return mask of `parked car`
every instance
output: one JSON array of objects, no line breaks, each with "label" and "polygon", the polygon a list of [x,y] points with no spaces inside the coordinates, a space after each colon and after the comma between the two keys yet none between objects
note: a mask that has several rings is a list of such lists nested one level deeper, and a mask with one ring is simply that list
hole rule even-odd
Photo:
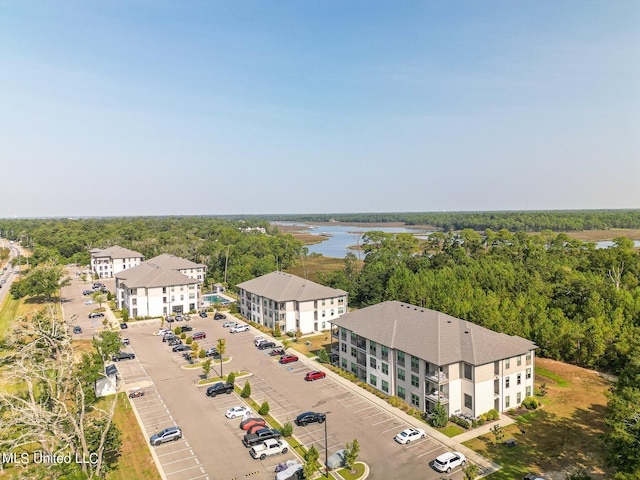
[{"label": "parked car", "polygon": [[264,336],[260,335],[258,335],[254,337],[254,344],[257,348],[261,343],[268,341],[267,340]]},{"label": "parked car", "polygon": [[271,348],[276,348],[276,344],[274,342],[270,341],[266,341],[261,343],[258,345],[258,349],[261,350],[263,350]]},{"label": "parked car", "polygon": [[205,356],[208,357],[219,357],[220,355],[216,347],[212,347],[205,352]]},{"label": "parked car", "polygon": [[343,467],[346,463],[346,449],[339,450],[328,458],[326,463],[326,467],[330,470]]},{"label": "parked car", "polygon": [[264,422],[258,422],[251,424],[246,430],[246,434],[254,434],[258,431],[262,429],[268,428],[268,425]]},{"label": "parked car", "polygon": [[126,329],[128,328],[128,324],[126,322],[122,322],[121,324],[120,322],[120,329]]},{"label": "parked car", "polygon": [[304,426],[310,423],[324,423],[326,416],[324,413],[316,412],[306,412],[297,416],[295,420],[295,424],[299,426]]},{"label": "parked car", "polygon": [[297,356],[293,355],[285,355],[281,357],[279,361],[280,364],[287,364],[289,363],[298,361],[299,359]]},{"label": "parked car", "polygon": [[176,315],[175,317],[175,321],[180,322],[184,320],[183,316],[181,315]]},{"label": "parked car", "polygon": [[168,323],[172,323],[175,322],[175,317],[171,316],[168,316],[166,319],[166,320]]},{"label": "parked car", "polygon": [[455,468],[459,466],[466,466],[466,457],[462,453],[456,452],[448,452],[439,456],[433,461],[432,465],[434,469],[440,472],[445,472],[449,473]]},{"label": "parked car", "polygon": [[83,293],[84,296],[91,295],[95,292],[92,290],[84,290]]},{"label": "parked car", "polygon": [[242,332],[249,331],[249,326],[247,325],[236,325],[230,329],[230,333],[238,333]]},{"label": "parked car", "polygon": [[274,356],[280,356],[285,355],[285,351],[282,349],[275,349],[270,352],[269,351],[269,355]]},{"label": "parked car", "polygon": [[100,318],[105,316],[106,315],[102,312],[91,312],[90,314],[89,312],[88,318]]},{"label": "parked car", "polygon": [[180,345],[182,344],[182,340],[179,338],[172,338],[167,342],[169,346],[175,346]]},{"label": "parked car", "polygon": [[240,416],[243,416],[249,412],[251,412],[251,409],[247,406],[234,406],[227,410],[225,417],[232,419],[232,418],[236,418]]},{"label": "parked car", "polygon": [[270,439],[276,439],[281,437],[282,435],[280,431],[276,429],[262,428],[254,433],[245,435],[242,442],[246,447],[251,447],[264,441]]},{"label": "parked car", "polygon": [[325,372],[317,371],[311,371],[306,374],[304,378],[307,381],[313,381],[319,379],[323,379],[327,376]]},{"label": "parked car", "polygon": [[172,333],[167,333],[169,334],[164,335],[162,341],[164,342],[168,342],[172,340],[178,339],[180,338],[176,335]]},{"label": "parked car", "polygon": [[426,434],[424,430],[415,428],[408,428],[398,433],[394,438],[395,441],[401,444],[409,444],[412,440],[422,439],[426,438]]},{"label": "parked car", "polygon": [[160,336],[172,335],[173,334],[172,330],[168,329],[159,329],[158,332],[157,331],[155,335]]},{"label": "parked car", "polygon": [[176,441],[182,438],[182,432],[179,426],[175,426],[166,428],[157,433],[150,437],[150,444],[153,446],[157,446],[170,441]]},{"label": "parked car", "polygon": [[191,351],[191,347],[189,345],[179,344],[172,348],[172,351],[175,352]]},{"label": "parked car", "polygon": [[226,315],[223,314],[219,312],[216,312],[214,315],[214,320],[221,320],[226,319]]},{"label": "parked car", "polygon": [[198,313],[201,318],[206,318],[208,317],[207,312],[203,311],[202,311]]},{"label": "parked car", "polygon": [[289,448],[289,444],[283,439],[270,439],[258,444],[253,446],[250,451],[251,456],[256,459],[264,460],[266,457],[278,454],[284,454],[288,452]]},{"label": "parked car", "polygon": [[223,393],[227,394],[231,394],[233,392],[234,388],[233,384],[224,382],[218,382],[213,385],[208,387],[206,391],[206,395],[210,397],[214,397],[218,395]]},{"label": "parked car", "polygon": [[303,469],[303,465],[299,463],[291,461],[291,463],[287,462],[287,464],[282,464],[285,468],[279,471],[277,466],[275,471],[276,473],[275,480],[300,480],[304,479]]},{"label": "parked car", "polygon": [[228,327],[233,327],[238,325],[238,323],[233,321],[228,321],[223,323],[223,327],[227,328]]},{"label": "parked car", "polygon": [[80,326],[74,326],[73,328],[73,332],[74,334],[78,334],[82,333],[82,330]]},{"label": "parked car", "polygon": [[117,354],[112,355],[112,361],[117,362],[122,360],[135,359],[135,355],[134,353],[126,352],[120,352]]},{"label": "parked car", "polygon": [[194,340],[197,340],[206,338],[206,333],[204,332],[199,332],[192,334],[191,338]]},{"label": "parked car", "polygon": [[95,303],[95,301],[91,299],[84,301],[85,305],[91,305]]},{"label": "parked car", "polygon": [[128,338],[124,338],[123,337],[122,342],[124,346],[130,345],[130,339]]},{"label": "parked car", "polygon": [[186,325],[182,326],[181,327],[181,331],[184,332],[188,332],[193,330],[193,327]]},{"label": "parked car", "polygon": [[266,422],[263,418],[257,417],[250,417],[243,419],[243,420],[240,424],[240,428],[243,430],[247,430],[252,426],[258,424],[263,425],[261,426],[266,426]]},{"label": "parked car", "polygon": [[535,473],[527,473],[523,478],[523,480],[546,480],[543,478],[539,475]]}]

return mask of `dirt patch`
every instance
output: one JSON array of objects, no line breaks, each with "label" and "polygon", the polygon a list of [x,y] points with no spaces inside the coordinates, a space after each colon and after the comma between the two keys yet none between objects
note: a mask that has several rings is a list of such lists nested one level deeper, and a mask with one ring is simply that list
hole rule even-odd
[{"label": "dirt patch", "polygon": [[575,232],[565,232],[569,237],[585,241],[603,241],[612,240],[618,237],[627,237],[633,240],[640,240],[640,229],[609,229],[607,230],[591,230]]}]

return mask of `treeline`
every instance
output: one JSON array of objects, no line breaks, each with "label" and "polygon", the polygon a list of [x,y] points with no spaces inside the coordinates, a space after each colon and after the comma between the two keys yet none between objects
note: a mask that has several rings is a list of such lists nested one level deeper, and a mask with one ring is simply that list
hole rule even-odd
[{"label": "treeline", "polygon": [[[163,253],[173,254],[208,266],[207,281],[226,281],[230,286],[276,270],[283,270],[293,265],[307,250],[301,241],[271,229],[268,222],[263,219],[252,219],[234,220],[196,216],[190,217],[151,217],[84,219],[30,219],[0,220],[0,236],[20,242],[24,246],[30,247],[33,253],[29,260],[31,264],[38,264],[53,259],[61,263],[75,263],[86,265],[90,260],[89,250],[117,245],[140,252],[148,259]],[[256,227],[266,228],[267,234],[244,230]]]},{"label": "treeline", "polygon": [[422,243],[411,235],[370,232],[363,238],[365,261],[361,269],[353,254],[345,258],[345,270],[319,276],[322,283],[350,292],[350,306],[362,307],[388,300],[396,300],[440,311],[503,333],[521,336],[535,341],[542,356],[590,367],[600,367],[617,371],[626,363],[629,350],[640,333],[640,257],[629,238],[616,238],[614,248],[596,249],[594,244],[571,239],[565,234],[547,234],[529,235],[523,232],[512,234],[505,229],[498,232],[487,230],[483,236],[470,229],[457,233],[432,233],[428,242]]},{"label": "treeline", "polygon": [[537,211],[471,212],[396,213],[321,214],[274,215],[260,216],[265,219],[295,222],[327,222],[331,221],[355,223],[378,223],[401,222],[411,225],[429,225],[447,231],[457,231],[468,228],[478,231],[506,229],[513,232],[518,231],[540,232],[544,230],[551,230],[555,232],[609,229],[614,228],[640,228],[640,210],[575,210],[573,211]]}]

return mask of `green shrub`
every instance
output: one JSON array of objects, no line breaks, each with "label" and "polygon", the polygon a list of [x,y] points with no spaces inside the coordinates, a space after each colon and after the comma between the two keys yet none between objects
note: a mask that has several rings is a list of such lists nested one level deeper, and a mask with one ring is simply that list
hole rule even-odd
[{"label": "green shrub", "polygon": [[183,340],[187,339],[186,338],[186,332],[185,334],[184,332],[180,334],[180,338]]},{"label": "green shrub", "polygon": [[462,428],[469,429],[471,426],[470,422],[466,421],[466,420],[456,416],[452,416],[449,420],[453,423],[454,423],[462,427]]},{"label": "green shrub", "polygon": [[259,414],[262,415],[267,415],[269,412],[270,407],[267,401],[266,401],[264,402],[263,402],[258,411]]},{"label": "green shrub", "polygon": [[293,430],[293,426],[290,422],[286,422],[282,427],[281,432],[284,437],[290,437],[292,434]]},{"label": "green shrub", "polygon": [[485,414],[488,421],[489,420],[498,420],[499,418],[499,413],[496,409],[492,409]]},{"label": "green shrub", "polygon": [[240,394],[242,398],[249,398],[251,394],[251,389],[249,381],[246,381],[246,382]]},{"label": "green shrub", "polygon": [[173,331],[173,333],[176,335],[178,335],[183,332],[182,331],[181,327],[175,327]]},{"label": "green shrub", "polygon": [[539,406],[539,402],[537,398],[533,397],[526,397],[522,402],[522,406],[530,410],[534,410],[538,408]]},{"label": "green shrub", "polygon": [[206,352],[202,349],[200,349],[198,353],[198,357],[201,358],[205,358],[206,356]]},{"label": "green shrub", "polygon": [[193,341],[192,337],[188,337],[186,340],[186,344],[188,345],[192,345]]},{"label": "green shrub", "polygon": [[235,373],[233,372],[228,373],[227,382],[233,384],[235,381]]},{"label": "green shrub", "polygon": [[319,362],[325,364],[325,363],[329,363],[330,359],[328,354],[324,348],[318,350],[318,356],[317,354],[318,360]]}]

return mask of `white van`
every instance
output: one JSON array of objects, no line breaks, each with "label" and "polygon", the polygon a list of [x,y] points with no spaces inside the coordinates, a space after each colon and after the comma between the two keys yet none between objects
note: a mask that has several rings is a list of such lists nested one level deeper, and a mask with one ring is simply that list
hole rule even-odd
[{"label": "white van", "polygon": [[277,473],[274,480],[299,480],[303,478],[303,465],[299,463],[293,463],[284,470]]}]

